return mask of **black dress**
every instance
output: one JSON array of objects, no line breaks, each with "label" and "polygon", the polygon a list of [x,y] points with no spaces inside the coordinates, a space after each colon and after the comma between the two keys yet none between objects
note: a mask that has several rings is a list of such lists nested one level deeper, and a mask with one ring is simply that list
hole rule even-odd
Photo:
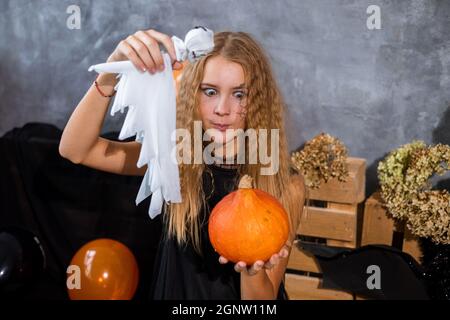
[{"label": "black dress", "polygon": [[[208,218],[211,210],[224,196],[237,188],[238,182],[238,170],[209,165],[203,174],[203,184],[207,201],[206,208],[202,209],[200,221],[205,221],[201,225],[201,245],[202,255],[198,254],[190,243],[180,246],[174,238],[169,238],[164,231],[157,253],[151,290],[150,298],[158,300],[165,299],[189,300],[194,299],[204,300],[211,299],[240,299],[240,274],[234,271],[234,263],[220,264],[218,261],[219,255],[215,252],[209,240],[208,231]],[[281,300],[285,298],[284,287],[281,283],[278,295]]]}]

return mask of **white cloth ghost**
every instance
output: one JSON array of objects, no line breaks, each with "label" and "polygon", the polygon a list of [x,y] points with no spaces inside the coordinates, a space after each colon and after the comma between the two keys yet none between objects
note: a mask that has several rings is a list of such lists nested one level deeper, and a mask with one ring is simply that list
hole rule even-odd
[{"label": "white cloth ghost", "polygon": [[[142,144],[137,167],[148,166],[135,201],[137,205],[152,193],[152,197],[148,212],[152,219],[162,212],[163,201],[177,203],[181,202],[180,182],[178,166],[174,151],[176,146],[172,136],[176,129],[176,101],[171,59],[167,53],[163,53],[165,67],[164,71],[153,74],[138,71],[130,61],[104,63],[91,66],[88,71],[96,70],[96,72],[117,73],[120,79],[115,88],[116,93],[111,111],[112,117],[118,111],[124,112],[125,107],[129,107],[118,140],[123,140],[136,135],[135,140]],[[205,27],[196,27],[187,33],[184,41],[174,36],[172,37],[178,61],[188,59],[192,62],[211,51],[214,47],[213,32]]]}]

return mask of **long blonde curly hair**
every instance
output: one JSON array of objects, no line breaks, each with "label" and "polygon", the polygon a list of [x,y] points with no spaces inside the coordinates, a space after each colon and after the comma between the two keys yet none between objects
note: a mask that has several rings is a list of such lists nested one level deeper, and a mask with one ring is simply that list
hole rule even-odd
[{"label": "long blonde curly hair", "polygon": [[[200,84],[202,80],[206,63],[210,57],[221,56],[228,60],[239,64],[243,67],[245,76],[245,84],[248,89],[248,96],[246,106],[246,128],[261,129],[268,129],[267,141],[271,141],[271,129],[279,129],[279,171],[273,175],[260,175],[261,163],[249,164],[249,161],[239,166],[238,171],[239,176],[246,174],[253,178],[255,187],[269,193],[279,199],[290,216],[291,241],[295,234],[303,204],[301,200],[304,190],[293,190],[290,186],[291,162],[286,140],[284,124],[284,104],[274,78],[269,61],[261,46],[248,34],[243,32],[219,32],[214,35],[214,48],[211,52],[194,63],[185,66],[179,85],[179,90],[177,100],[177,128],[188,129],[192,138],[194,134],[194,121],[201,121],[198,110],[199,102]],[[166,220],[168,227],[168,235],[176,238],[179,244],[191,241],[196,251],[200,253],[200,211],[205,202],[205,190],[203,190],[203,172],[206,167],[204,163],[198,164],[189,164],[179,163],[182,203],[173,203],[166,206]],[[248,161],[249,147],[246,141],[245,152]],[[194,150],[194,139],[191,139],[191,150]]]}]

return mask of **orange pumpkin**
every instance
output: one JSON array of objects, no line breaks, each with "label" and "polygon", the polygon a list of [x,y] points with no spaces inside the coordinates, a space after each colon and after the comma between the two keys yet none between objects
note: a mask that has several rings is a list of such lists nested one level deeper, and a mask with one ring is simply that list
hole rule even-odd
[{"label": "orange pumpkin", "polygon": [[221,255],[230,261],[234,262],[243,261],[249,266],[258,260],[267,261],[274,254],[279,252],[288,239],[289,233],[289,221],[287,213],[279,201],[271,195],[261,190],[252,188],[252,179],[246,175],[240,180],[239,189],[227,195],[215,206],[210,215],[208,229],[210,241],[214,249]]}]

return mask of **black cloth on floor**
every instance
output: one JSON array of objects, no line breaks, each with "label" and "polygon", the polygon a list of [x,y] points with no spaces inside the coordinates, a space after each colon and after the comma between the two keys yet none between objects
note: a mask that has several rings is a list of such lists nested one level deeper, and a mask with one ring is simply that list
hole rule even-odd
[{"label": "black cloth on floor", "polygon": [[303,242],[298,242],[297,247],[313,254],[323,274],[323,288],[342,290],[354,293],[369,299],[400,300],[424,300],[429,299],[423,269],[413,257],[408,254],[390,246],[382,245],[368,245],[355,249],[335,247],[326,247],[322,244]]},{"label": "black cloth on floor", "polygon": [[[20,299],[68,299],[66,284],[66,271],[73,256],[81,246],[92,240],[100,238],[109,238],[122,242],[132,251],[137,260],[140,272],[139,285],[134,299],[147,299],[151,280],[156,252],[161,234],[161,224],[159,219],[151,220],[148,215],[149,197],[136,207],[135,200],[142,177],[116,175],[74,164],[59,155],[58,147],[62,131],[53,125],[42,123],[29,123],[20,128],[15,128],[5,134],[0,140],[0,227],[17,226],[33,232],[41,241],[46,255],[47,267],[44,274],[28,286],[9,296]],[[118,136],[117,131],[102,136],[114,140]]]}]

